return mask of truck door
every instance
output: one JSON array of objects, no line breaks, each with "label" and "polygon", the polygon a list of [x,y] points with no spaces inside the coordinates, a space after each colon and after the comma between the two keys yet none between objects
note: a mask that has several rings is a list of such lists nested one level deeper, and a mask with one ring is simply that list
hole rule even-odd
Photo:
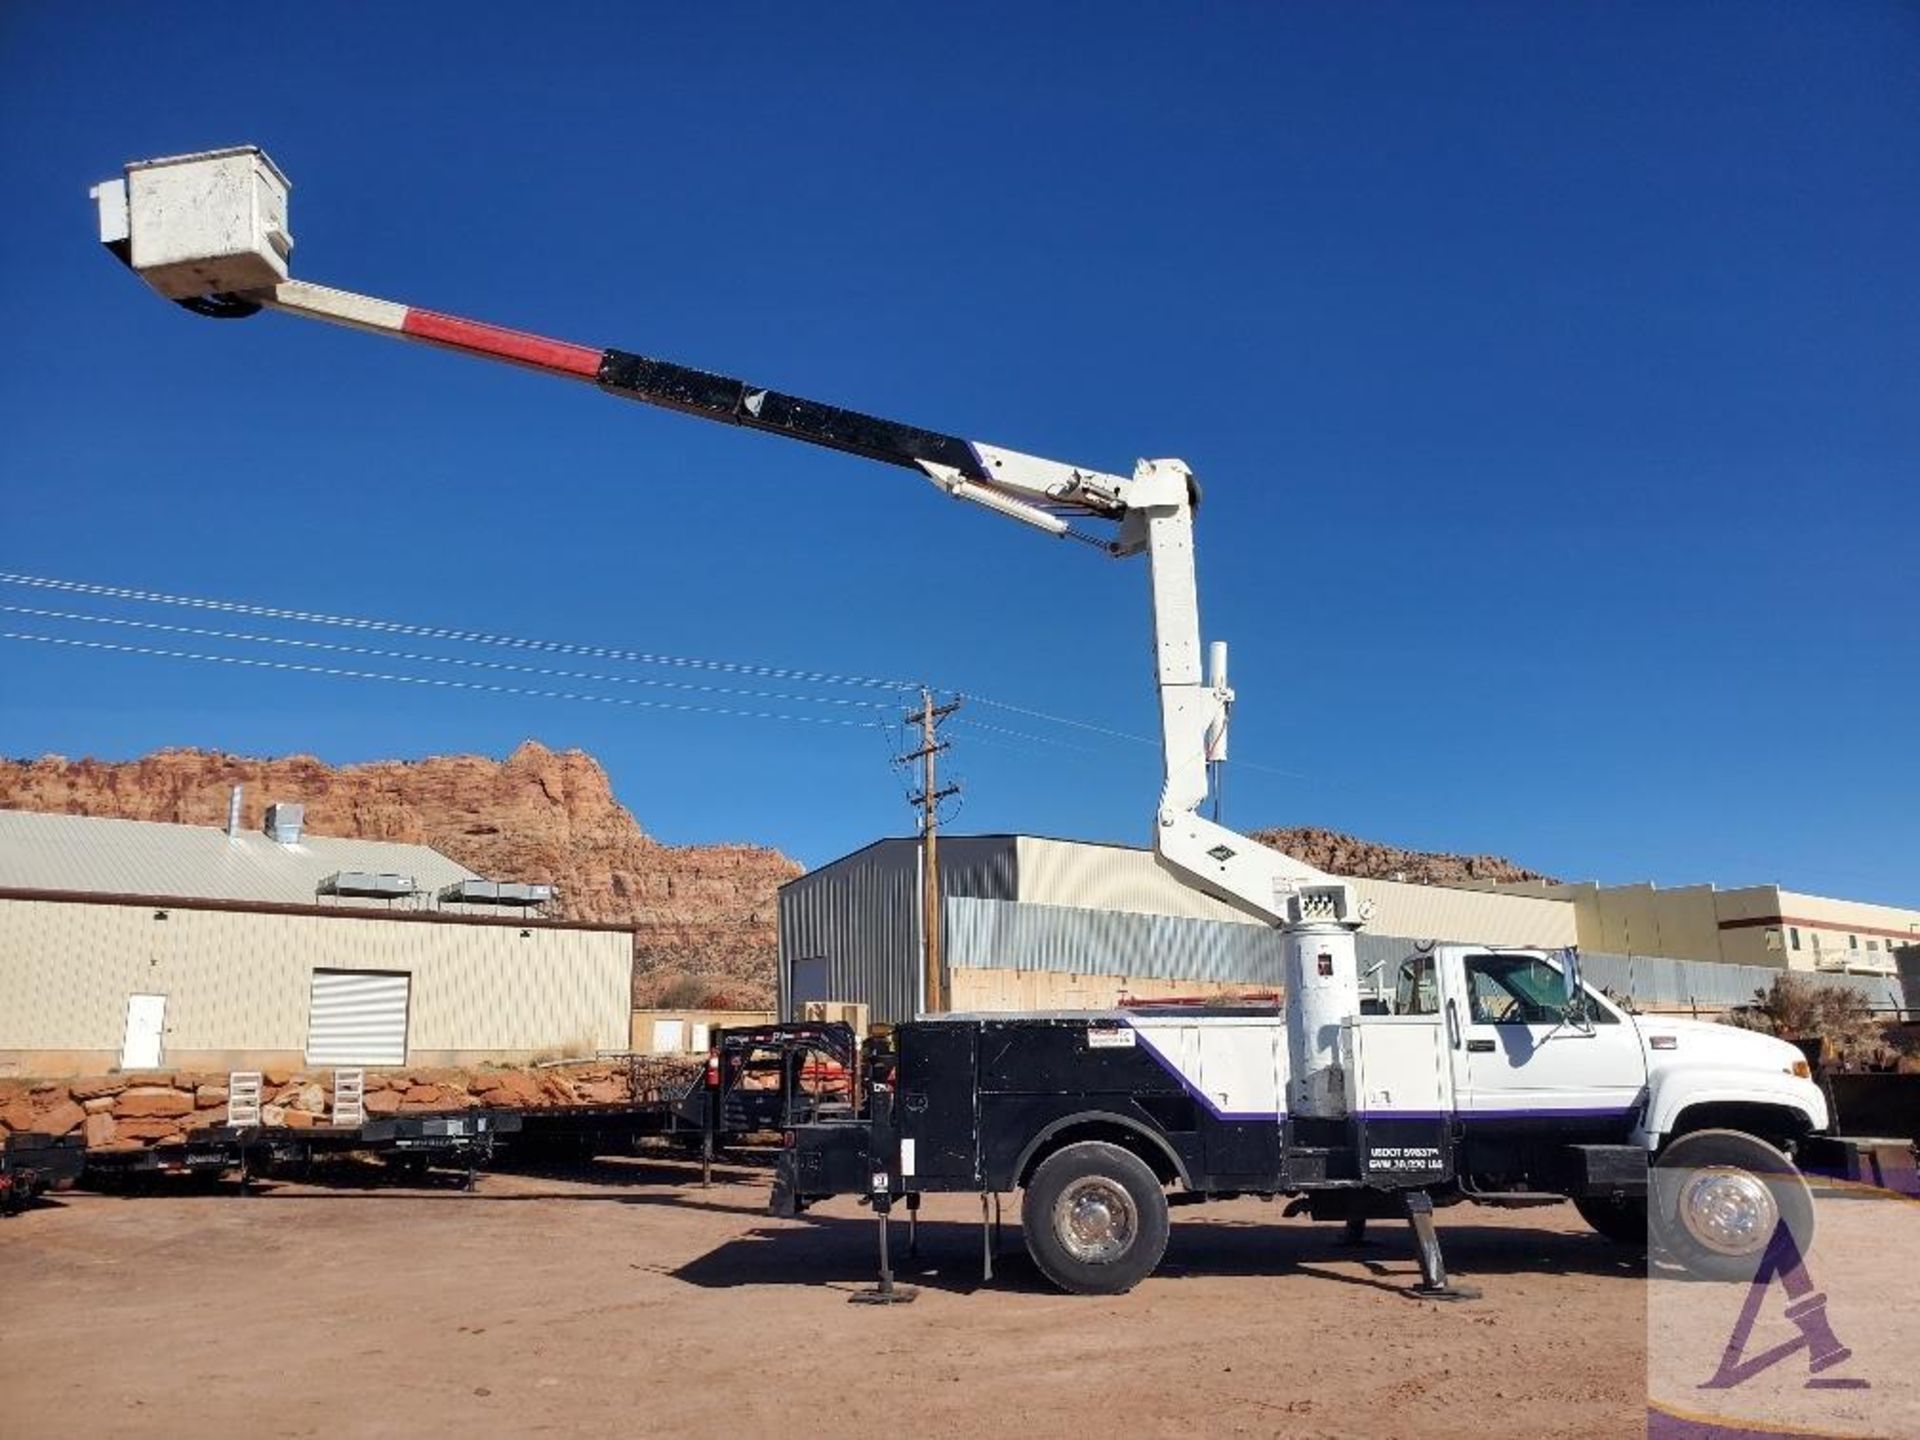
[{"label": "truck door", "polygon": [[1608,1003],[1588,992],[1584,1017],[1564,1014],[1558,963],[1531,952],[1441,947],[1432,959],[1436,964],[1459,1117],[1473,1127],[1503,1122],[1550,1129],[1556,1138],[1625,1138],[1644,1093],[1646,1070],[1636,1031]]}]

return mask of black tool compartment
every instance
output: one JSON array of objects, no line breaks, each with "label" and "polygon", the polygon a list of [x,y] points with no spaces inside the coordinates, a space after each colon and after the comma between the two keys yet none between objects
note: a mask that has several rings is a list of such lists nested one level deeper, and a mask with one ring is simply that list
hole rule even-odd
[{"label": "black tool compartment", "polygon": [[898,1163],[901,1189],[949,1190],[974,1188],[979,1181],[978,1061],[982,1028],[978,1022],[926,1020],[903,1026],[896,1032],[897,1062],[893,1110],[899,1139]]}]

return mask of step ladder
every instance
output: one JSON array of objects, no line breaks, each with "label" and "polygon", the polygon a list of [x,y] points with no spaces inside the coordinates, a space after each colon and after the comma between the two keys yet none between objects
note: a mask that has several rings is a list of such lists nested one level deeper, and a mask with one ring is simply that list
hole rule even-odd
[{"label": "step ladder", "polygon": [[331,1121],[333,1126],[358,1128],[365,1123],[366,1115],[364,1104],[364,1069],[335,1069],[334,1074],[333,1101]]},{"label": "step ladder", "polygon": [[258,1128],[261,1123],[262,1089],[263,1079],[261,1072],[229,1072],[227,1125],[237,1128]]}]

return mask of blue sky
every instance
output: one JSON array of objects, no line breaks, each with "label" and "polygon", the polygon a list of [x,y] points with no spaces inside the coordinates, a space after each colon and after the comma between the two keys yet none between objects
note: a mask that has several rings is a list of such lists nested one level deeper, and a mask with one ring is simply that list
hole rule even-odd
[{"label": "blue sky", "polygon": [[[0,569],[265,605],[937,685],[1141,735],[1153,730],[1144,570],[953,505],[901,472],[616,402],[582,387],[272,316],[218,325],[161,304],[92,243],[86,189],[128,159],[246,141],[264,145],[292,178],[296,274],[417,304],[677,360],[926,426],[1123,473],[1138,454],[1183,456],[1207,485],[1199,539],[1206,632],[1233,641],[1238,694],[1229,823],[1319,823],[1419,847],[1502,852],[1569,877],[1758,883],[1920,903],[1915,469],[1920,456],[1920,11],[1863,3],[949,7],[333,6],[82,7],[30,2],[0,8],[0,488]],[[666,841],[764,840],[812,864],[911,824],[882,730],[536,699],[0,642],[0,753],[130,756],[167,744],[353,759],[509,749],[525,736],[598,754],[640,822]],[[1144,840],[1159,782],[1154,748],[974,704],[963,715],[1050,742],[955,728],[961,828]],[[295,651],[5,614],[4,630],[329,664]],[[0,603],[255,632],[262,623],[0,587]],[[868,701],[891,695],[729,673],[581,661],[591,670]],[[843,718],[894,713],[606,683],[570,688]],[[474,676],[476,672],[362,659],[360,668]],[[363,636],[282,626],[276,633],[366,644]]]}]

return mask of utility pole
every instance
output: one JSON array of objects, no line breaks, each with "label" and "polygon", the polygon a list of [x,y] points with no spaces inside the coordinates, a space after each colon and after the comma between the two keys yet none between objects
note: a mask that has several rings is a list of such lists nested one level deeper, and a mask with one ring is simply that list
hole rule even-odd
[{"label": "utility pole", "polygon": [[938,786],[936,758],[949,744],[937,739],[937,724],[960,707],[958,699],[936,706],[931,688],[921,687],[921,710],[905,717],[907,723],[920,726],[920,748],[900,758],[901,763],[922,762],[921,789],[909,799],[921,811],[922,926],[923,930],[923,1008],[928,1014],[944,1011],[942,976],[942,911],[937,854],[938,804],[959,792],[959,785]]}]

